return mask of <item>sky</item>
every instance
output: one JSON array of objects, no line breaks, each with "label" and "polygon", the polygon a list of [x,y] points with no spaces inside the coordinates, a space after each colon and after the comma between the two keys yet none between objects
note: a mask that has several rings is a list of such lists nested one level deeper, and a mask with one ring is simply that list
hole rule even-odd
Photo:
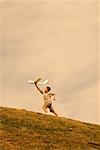
[{"label": "sky", "polygon": [[[24,0],[20,1],[10,0],[0,1],[0,66],[1,70],[0,79],[0,100],[1,106],[11,107],[29,110],[43,113],[42,107],[43,103],[43,98],[34,85],[30,85],[27,81],[36,79],[41,76],[43,80],[48,79],[49,83],[48,86],[52,87],[52,92],[56,92],[56,100],[53,104],[54,108],[58,112],[59,116],[82,121],[87,122],[99,124],[100,122],[100,115],[99,108],[100,110],[99,89],[99,71],[98,64],[99,60],[98,56],[99,46],[98,47],[99,40],[98,1],[88,1],[90,0],[82,1],[48,1],[38,1],[30,0],[32,1]],[[46,87],[41,84],[40,88],[43,89]]]}]

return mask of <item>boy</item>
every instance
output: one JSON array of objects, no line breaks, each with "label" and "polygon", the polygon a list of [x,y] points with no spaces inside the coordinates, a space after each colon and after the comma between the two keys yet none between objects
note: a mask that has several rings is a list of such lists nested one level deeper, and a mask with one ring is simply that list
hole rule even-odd
[{"label": "boy", "polygon": [[[37,84],[39,80],[39,79],[34,82],[34,83],[38,90],[43,96],[44,100],[44,104],[43,107],[42,107],[46,114],[47,112],[47,108],[49,108],[50,112],[54,113],[57,117],[59,115],[57,114],[52,106],[52,98],[51,97],[56,95],[52,93],[50,93],[51,88],[47,86],[43,92],[40,88],[39,88]],[[55,100],[55,99],[54,98],[54,100]]]}]

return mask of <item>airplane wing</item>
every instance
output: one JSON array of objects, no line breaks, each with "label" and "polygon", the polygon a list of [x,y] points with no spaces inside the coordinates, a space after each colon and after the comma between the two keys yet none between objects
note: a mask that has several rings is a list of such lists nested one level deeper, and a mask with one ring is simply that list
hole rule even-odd
[{"label": "airplane wing", "polygon": [[[38,82],[38,84],[44,84],[42,85],[48,84],[48,80],[43,81],[45,82],[40,81],[42,82]],[[31,84],[34,84],[35,81],[31,80],[27,81]]]},{"label": "airplane wing", "polygon": [[34,81],[31,80],[27,81],[31,84],[34,84]]}]

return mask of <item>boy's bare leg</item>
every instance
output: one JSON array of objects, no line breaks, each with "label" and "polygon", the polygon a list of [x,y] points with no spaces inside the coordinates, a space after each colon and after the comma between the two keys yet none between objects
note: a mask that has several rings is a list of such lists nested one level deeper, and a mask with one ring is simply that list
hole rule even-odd
[{"label": "boy's bare leg", "polygon": [[47,113],[47,109],[43,104],[43,107],[42,107],[45,112],[46,113]]},{"label": "boy's bare leg", "polygon": [[50,112],[54,113],[57,117],[58,115],[55,111],[53,107],[51,105],[50,110]]},{"label": "boy's bare leg", "polygon": [[58,115],[55,111],[54,109],[53,113],[58,117]]}]

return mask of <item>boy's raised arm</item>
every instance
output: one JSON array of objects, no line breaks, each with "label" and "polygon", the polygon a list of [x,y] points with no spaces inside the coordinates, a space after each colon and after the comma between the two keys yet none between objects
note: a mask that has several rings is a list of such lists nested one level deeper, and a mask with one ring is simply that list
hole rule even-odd
[{"label": "boy's raised arm", "polygon": [[40,93],[43,94],[43,92],[38,86],[36,82],[35,85]]}]

